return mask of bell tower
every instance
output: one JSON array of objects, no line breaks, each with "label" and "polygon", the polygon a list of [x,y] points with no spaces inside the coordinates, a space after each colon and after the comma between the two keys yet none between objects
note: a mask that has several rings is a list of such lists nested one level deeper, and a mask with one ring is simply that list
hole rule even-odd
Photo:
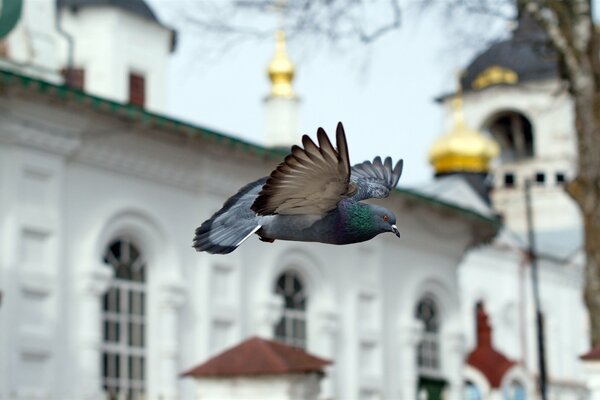
[{"label": "bell tower", "polygon": [[266,135],[265,144],[270,147],[283,147],[287,148],[299,142],[301,136],[299,130],[299,114],[300,100],[295,93],[292,85],[295,74],[295,69],[294,65],[288,56],[286,46],[286,39],[284,31],[280,29],[276,33],[276,40],[275,53],[267,69],[268,76],[271,83],[271,90],[264,100],[266,117],[265,126]]},{"label": "bell tower", "polygon": [[[579,236],[579,211],[564,189],[564,184],[574,176],[576,163],[576,141],[571,100],[559,79],[556,55],[548,45],[544,33],[527,14],[521,14],[516,28],[508,39],[494,44],[475,57],[467,66],[461,78],[461,90],[456,94],[444,98],[441,102],[452,110],[447,118],[454,123],[452,133],[440,138],[432,147],[430,157],[438,175],[459,172],[468,177],[490,171],[490,198],[493,208],[502,215],[507,228],[522,235],[526,230],[525,198],[524,189],[526,180],[532,181],[532,203],[535,231],[546,232],[544,238],[567,237],[563,245],[574,248]],[[457,133],[466,129],[465,120],[482,134]],[[461,113],[457,114],[457,102],[461,103]],[[500,157],[490,163],[495,154]],[[497,144],[491,146],[491,139]]]}]

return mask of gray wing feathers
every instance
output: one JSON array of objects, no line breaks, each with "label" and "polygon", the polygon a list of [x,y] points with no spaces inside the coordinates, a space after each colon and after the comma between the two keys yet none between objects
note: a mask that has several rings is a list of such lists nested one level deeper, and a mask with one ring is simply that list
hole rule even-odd
[{"label": "gray wing feathers", "polygon": [[338,151],[334,148],[324,130],[320,127],[317,133],[318,145],[313,142],[308,136],[304,135],[302,139],[303,148],[293,145],[291,152],[279,166],[272,172],[252,206],[252,210],[261,215],[286,214],[323,214],[337,207],[337,203],[343,198],[351,196],[355,188],[349,183],[350,169],[346,141],[343,129],[339,123],[336,135]]},{"label": "gray wing feathers", "polygon": [[392,170],[392,159],[388,156],[383,162],[378,155],[373,161],[367,161],[353,166],[350,179],[358,188],[358,192],[352,197],[357,201],[370,198],[384,198],[388,196],[391,189],[396,186],[402,173],[403,165],[403,160],[399,160]]}]

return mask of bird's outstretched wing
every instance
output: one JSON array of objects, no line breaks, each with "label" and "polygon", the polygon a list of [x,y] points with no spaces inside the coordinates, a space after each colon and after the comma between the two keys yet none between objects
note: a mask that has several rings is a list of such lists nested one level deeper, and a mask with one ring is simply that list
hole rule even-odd
[{"label": "bird's outstretched wing", "polygon": [[399,160],[392,170],[392,159],[388,156],[383,163],[381,159],[378,155],[372,162],[368,161],[352,166],[350,181],[356,185],[357,189],[353,199],[358,201],[370,198],[383,198],[388,197],[390,190],[396,186],[402,173],[403,165],[403,159]]},{"label": "bird's outstretched wing", "polygon": [[285,214],[303,214],[322,215],[335,208],[341,199],[352,196],[356,190],[355,186],[350,182],[350,166],[347,145],[343,126],[339,122],[336,132],[337,151],[332,145],[324,130],[320,127],[317,132],[318,146],[305,134],[302,139],[303,148],[295,145],[291,148],[291,153],[285,159],[271,174],[251,207],[253,211],[260,215]]}]

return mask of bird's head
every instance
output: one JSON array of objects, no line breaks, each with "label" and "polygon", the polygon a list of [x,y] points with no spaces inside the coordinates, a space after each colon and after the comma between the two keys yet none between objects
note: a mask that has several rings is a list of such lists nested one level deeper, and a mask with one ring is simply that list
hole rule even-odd
[{"label": "bird's head", "polygon": [[390,232],[394,233],[398,237],[400,237],[400,233],[396,225],[396,218],[394,214],[389,210],[383,207],[375,205],[370,205],[372,212],[372,216],[376,225],[379,229],[381,233],[386,232]]},{"label": "bird's head", "polygon": [[351,235],[363,240],[367,240],[379,234],[387,232],[391,232],[400,238],[400,234],[396,226],[396,217],[391,211],[378,205],[366,204],[358,202],[354,204],[346,210],[348,217],[348,227]]}]

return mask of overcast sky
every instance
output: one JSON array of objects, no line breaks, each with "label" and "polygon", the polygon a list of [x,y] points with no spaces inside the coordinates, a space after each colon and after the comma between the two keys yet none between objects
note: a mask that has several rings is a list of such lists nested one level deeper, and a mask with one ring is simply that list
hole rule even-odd
[{"label": "overcast sky", "polygon": [[[457,39],[448,25],[464,22],[448,21],[433,12],[422,14],[405,6],[401,28],[368,46],[359,44],[343,51],[304,43],[300,36],[288,44],[288,51],[297,68],[294,88],[302,100],[301,117],[301,131],[315,136],[317,127],[322,126],[329,132],[333,131],[337,122],[342,121],[346,129],[352,164],[379,155],[405,159],[405,167],[401,184],[413,185],[431,179],[432,171],[427,160],[428,149],[435,138],[445,131],[443,111],[433,98],[454,88],[457,72],[479,49],[471,45],[457,46]],[[171,60],[168,81],[168,113],[173,116],[261,144],[264,137],[264,110],[263,99],[271,87],[266,75],[266,68],[274,52],[274,39],[246,42],[217,57],[205,58],[198,44],[204,40],[197,33],[181,27],[171,13],[178,3],[172,0],[150,0],[150,4],[164,22],[179,30],[178,47]]]}]

